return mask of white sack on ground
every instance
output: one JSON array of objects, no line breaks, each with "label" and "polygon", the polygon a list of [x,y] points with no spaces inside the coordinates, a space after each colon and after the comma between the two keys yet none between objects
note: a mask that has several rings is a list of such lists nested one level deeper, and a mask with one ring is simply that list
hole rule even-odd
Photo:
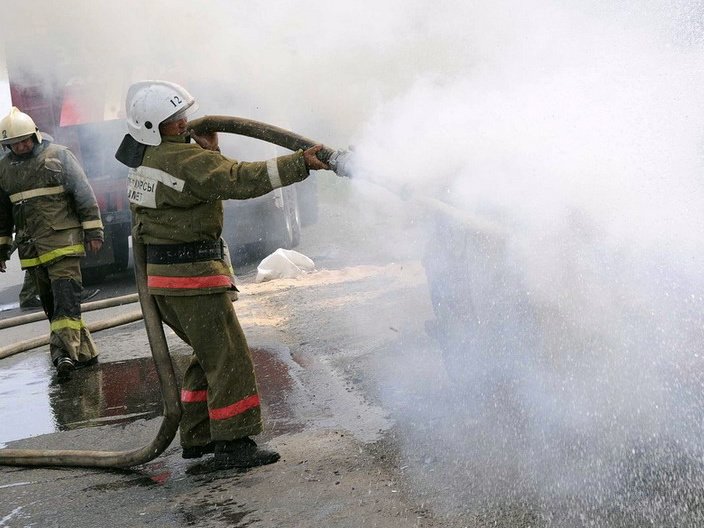
[{"label": "white sack on ground", "polygon": [[262,282],[273,279],[280,278],[294,278],[300,276],[309,271],[313,270],[315,266],[313,261],[306,256],[296,251],[279,248],[273,253],[263,259],[257,268],[256,282]]}]

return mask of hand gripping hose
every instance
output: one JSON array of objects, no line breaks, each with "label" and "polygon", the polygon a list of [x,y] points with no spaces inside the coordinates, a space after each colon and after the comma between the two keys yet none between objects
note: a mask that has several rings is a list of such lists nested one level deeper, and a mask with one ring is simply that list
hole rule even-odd
[{"label": "hand gripping hose", "polygon": [[[287,130],[268,124],[253,120],[237,117],[213,115],[203,117],[189,122],[187,127],[200,134],[212,132],[225,132],[250,137],[278,145],[293,151],[307,149],[319,143]],[[318,158],[329,164],[331,168],[338,176],[350,177],[349,166],[350,156],[348,151],[340,150],[334,150],[324,146],[318,154]]]}]

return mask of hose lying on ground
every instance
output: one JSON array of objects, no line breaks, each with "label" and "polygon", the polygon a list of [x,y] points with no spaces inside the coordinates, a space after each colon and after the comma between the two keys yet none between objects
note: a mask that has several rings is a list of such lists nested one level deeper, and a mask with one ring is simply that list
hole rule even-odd
[{"label": "hose lying on ground", "polygon": [[136,281],[146,329],[160,384],[164,406],[164,417],[157,435],[149,445],[129,451],[52,450],[10,449],[0,449],[0,464],[5,465],[32,466],[67,466],[112,468],[129,467],[143,464],[155,458],[169,446],[177,431],[181,416],[179,397],[179,389],[160,317],[154,299],[147,293],[146,280],[146,250],[141,243],[133,243]]},{"label": "hose lying on ground", "polygon": [[[142,319],[142,312],[138,310],[108,319],[101,320],[86,324],[87,329],[92,333],[137,321]],[[0,360],[16,354],[42,346],[48,345],[50,341],[50,336],[40,336],[42,337],[33,338],[17,342],[4,347],[0,347]]]},{"label": "hose lying on ground", "polygon": [[[81,305],[81,313],[133,303],[139,300],[138,294],[135,293],[87,303]],[[0,329],[3,329],[39,321],[46,319],[46,314],[42,311],[0,320]]]}]

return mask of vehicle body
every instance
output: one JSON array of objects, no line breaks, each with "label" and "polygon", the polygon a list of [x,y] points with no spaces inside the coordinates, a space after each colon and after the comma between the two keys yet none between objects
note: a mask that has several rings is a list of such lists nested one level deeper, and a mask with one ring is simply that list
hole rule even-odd
[{"label": "vehicle body", "polygon": [[227,201],[224,206],[225,214],[223,232],[223,236],[236,256],[236,260],[243,261],[270,253],[280,247],[290,249],[298,245],[300,241],[300,215],[295,188],[287,187],[274,190],[266,195],[252,199],[240,201]]},{"label": "vehicle body", "polygon": [[302,227],[317,222],[317,182],[314,175],[301,182],[277,189],[261,197],[245,200],[230,200],[224,203],[224,221],[223,236],[227,242],[236,262],[245,262],[264,257],[279,248],[290,249],[297,247],[301,240]]}]

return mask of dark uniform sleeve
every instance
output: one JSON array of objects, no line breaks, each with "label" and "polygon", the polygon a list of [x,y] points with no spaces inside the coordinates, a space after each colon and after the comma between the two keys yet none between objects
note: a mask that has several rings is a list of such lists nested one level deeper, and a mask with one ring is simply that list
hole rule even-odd
[{"label": "dark uniform sleeve", "polygon": [[304,180],[309,174],[301,151],[262,162],[240,162],[224,156],[217,152],[202,149],[195,145],[181,165],[179,172],[184,175],[187,182],[187,192],[205,201],[232,199],[247,199],[261,196],[277,188]]},{"label": "dark uniform sleeve", "polygon": [[14,228],[14,223],[12,211],[12,204],[7,193],[2,189],[0,189],[0,261],[5,261],[9,259],[12,251],[12,235]]},{"label": "dark uniform sleeve", "polygon": [[65,149],[63,162],[66,180],[65,185],[70,194],[72,195],[78,216],[83,228],[86,240],[92,240],[96,239],[103,240],[103,225],[101,220],[100,211],[94,193],[82,168],[73,153]]}]

